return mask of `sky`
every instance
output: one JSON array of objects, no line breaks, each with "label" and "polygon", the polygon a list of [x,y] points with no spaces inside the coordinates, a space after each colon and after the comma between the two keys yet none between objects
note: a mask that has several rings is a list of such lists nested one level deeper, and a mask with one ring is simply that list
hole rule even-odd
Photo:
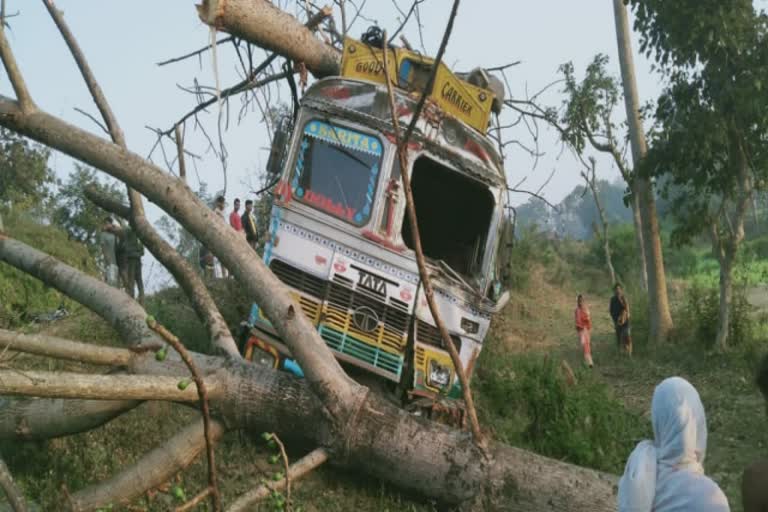
[{"label": "sky", "polygon": [[[57,0],[57,4],[79,42],[124,131],[130,150],[147,157],[157,138],[147,127],[166,129],[197,103],[195,97],[179,89],[197,83],[213,86],[216,82],[212,54],[159,68],[156,63],[197,49],[209,43],[212,31],[198,19],[194,0],[149,0],[115,1]],[[572,60],[579,77],[597,52],[610,56],[609,70],[619,76],[612,0],[550,0],[526,1],[504,0],[464,0],[461,4],[444,60],[453,70],[467,70],[478,66],[491,67],[518,61],[522,63],[506,71],[515,97],[522,98],[557,79],[559,65]],[[7,0],[9,13],[20,13],[11,20],[10,43],[35,102],[43,109],[75,125],[101,135],[100,128],[74,108],[97,114],[76,66],[42,3],[29,0]],[[227,200],[247,197],[250,189],[258,187],[258,176],[266,163],[269,141],[258,111],[250,112],[238,123],[239,100],[233,100],[229,125],[221,133],[227,149]],[[510,184],[527,177],[523,187],[535,191],[556,171],[540,193],[554,204],[580,183],[578,164],[568,152],[563,152],[556,133],[541,126],[538,149],[545,154],[534,167],[534,159],[523,150],[509,145],[505,166]],[[204,135],[188,122],[184,147],[201,158],[188,160],[190,186],[197,189],[198,179],[207,182],[209,193],[224,189],[224,174],[220,160],[210,151]],[[452,4],[451,0],[425,0],[420,7],[424,48],[431,56],[437,51]],[[401,23],[393,0],[367,0],[361,17],[353,23],[349,34],[356,38],[374,22],[391,32]],[[634,55],[641,103],[657,98],[663,86],[644,56]],[[221,88],[239,81],[237,57],[229,44],[216,51],[216,68]],[[73,169],[73,161],[64,155],[54,154],[50,164],[62,179]],[[215,139],[217,131],[217,111],[216,106],[198,119]],[[613,180],[619,175],[608,158],[599,157],[598,177]],[[410,43],[420,48],[420,37],[414,20],[403,30]],[[556,87],[540,98],[542,104],[556,106],[563,100]],[[529,144],[532,139],[523,125],[508,135]],[[277,89],[269,100],[273,105],[290,98],[285,90]],[[14,96],[5,76],[0,74],[0,94]],[[156,150],[152,161],[165,168],[163,154]],[[530,197],[520,193],[512,196],[512,204],[525,202]],[[159,219],[161,212],[151,205],[148,209],[151,219]],[[166,149],[171,160],[176,149],[166,140]],[[409,0],[396,0],[403,10],[410,6]],[[618,121],[624,115],[623,104],[617,111]],[[355,10],[348,6],[348,18],[352,18]],[[636,51],[639,41],[634,33],[633,44]],[[334,17],[341,22],[337,8]]]}]

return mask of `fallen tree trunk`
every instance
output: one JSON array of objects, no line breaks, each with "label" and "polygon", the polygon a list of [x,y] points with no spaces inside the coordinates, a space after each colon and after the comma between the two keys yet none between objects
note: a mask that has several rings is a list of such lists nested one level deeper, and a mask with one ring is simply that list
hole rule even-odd
[{"label": "fallen tree trunk", "polygon": [[242,38],[265,49],[271,50],[295,62],[302,62],[313,75],[319,78],[339,74],[341,53],[314,36],[313,32],[294,17],[275,6],[267,0],[205,0],[197,8],[201,21],[218,30],[223,30],[237,37]]}]

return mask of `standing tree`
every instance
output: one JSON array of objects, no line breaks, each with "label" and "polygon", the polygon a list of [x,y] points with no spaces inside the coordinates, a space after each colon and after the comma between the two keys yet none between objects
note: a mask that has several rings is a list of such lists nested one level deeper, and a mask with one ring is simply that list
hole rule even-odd
[{"label": "standing tree", "polygon": [[755,188],[765,181],[768,171],[768,155],[765,135],[768,131],[768,105],[762,92],[768,81],[768,18],[764,12],[757,12],[751,0],[736,0],[727,4],[714,0],[665,2],[661,0],[632,0],[636,14],[636,27],[642,35],[641,48],[654,59],[668,78],[667,88],[659,100],[655,115],[658,124],[645,170],[654,175],[668,175],[667,184],[677,186],[680,190],[673,199],[672,208],[679,222],[675,234],[678,240],[685,241],[698,233],[708,232],[720,267],[720,302],[716,343],[721,350],[727,347],[733,288],[733,268],[744,234],[744,225]]},{"label": "standing tree", "polygon": [[596,161],[593,157],[589,157],[589,167],[580,173],[590,190],[598,213],[599,223],[595,222],[593,223],[595,235],[597,236],[603,247],[603,251],[612,284],[618,282],[617,275],[613,264],[608,233],[608,223],[603,206],[600,199],[599,186],[596,176]]},{"label": "standing tree", "polygon": [[[635,179],[633,191],[637,196],[637,202],[640,213],[643,236],[643,246],[647,271],[649,308],[649,336],[652,341],[664,340],[673,326],[669,305],[664,266],[661,240],[652,181],[646,177],[639,174]],[[640,116],[638,95],[626,8],[623,0],[613,0],[619,58],[620,62],[629,135],[635,170],[648,153]]]}]

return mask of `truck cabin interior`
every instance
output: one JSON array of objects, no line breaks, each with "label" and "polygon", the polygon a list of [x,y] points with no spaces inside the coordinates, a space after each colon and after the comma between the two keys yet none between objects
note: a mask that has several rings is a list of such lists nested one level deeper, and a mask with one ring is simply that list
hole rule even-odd
[{"label": "truck cabin interior", "polygon": [[[474,277],[480,271],[495,204],[492,194],[481,182],[472,179],[425,156],[421,156],[414,163],[411,178],[411,184],[423,252],[427,258],[435,261],[442,260],[455,271],[466,277]],[[403,241],[410,249],[414,247],[410,224],[406,218],[403,223],[402,232]]]}]

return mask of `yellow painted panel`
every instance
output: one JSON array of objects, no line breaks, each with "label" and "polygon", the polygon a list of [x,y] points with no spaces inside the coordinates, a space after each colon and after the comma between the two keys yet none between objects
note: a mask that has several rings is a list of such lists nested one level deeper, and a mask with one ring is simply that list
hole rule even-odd
[{"label": "yellow painted panel", "polygon": [[[383,57],[384,53],[381,49],[371,47],[353,39],[349,38],[345,38],[342,59],[342,64],[341,75],[348,78],[359,79],[383,84],[387,84],[384,77]],[[395,76],[396,78],[395,52],[390,49],[388,65],[391,66],[389,70],[392,81],[396,83]]]}]

